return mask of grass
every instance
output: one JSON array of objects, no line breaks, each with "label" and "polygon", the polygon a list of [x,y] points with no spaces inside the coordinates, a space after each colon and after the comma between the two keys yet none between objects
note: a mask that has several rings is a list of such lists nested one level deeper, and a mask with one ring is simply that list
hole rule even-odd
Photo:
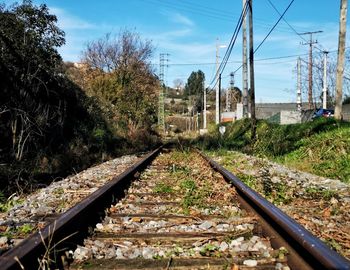
[{"label": "grass", "polygon": [[309,187],[305,189],[306,194],[310,196],[313,199],[322,199],[328,201],[337,196],[337,194],[335,191],[327,189],[323,189],[318,187]]},{"label": "grass", "polygon": [[23,203],[23,199],[19,199],[19,198],[13,195],[17,195],[15,194],[11,195],[8,199],[0,190],[0,212],[6,212],[10,210],[10,209],[16,205]]},{"label": "grass", "polygon": [[276,159],[284,164],[313,173],[313,174],[341,180],[350,183],[350,128],[343,129],[338,129],[323,133],[313,135],[311,137],[300,140],[298,149]]},{"label": "grass", "polygon": [[250,140],[250,123],[249,119],[240,120],[226,125],[226,133],[222,137],[216,128],[207,135],[201,137],[196,141],[196,145],[204,150],[220,152],[230,150],[234,150],[258,156],[264,157],[289,166],[321,176],[337,179],[349,183],[350,181],[350,123],[340,122],[333,119],[320,118],[314,121],[306,123],[289,125],[280,125],[263,120],[259,120],[257,124],[257,134],[255,142]]},{"label": "grass", "polygon": [[161,183],[157,183],[153,190],[156,193],[173,193],[173,188],[169,185],[165,183],[159,182]]}]

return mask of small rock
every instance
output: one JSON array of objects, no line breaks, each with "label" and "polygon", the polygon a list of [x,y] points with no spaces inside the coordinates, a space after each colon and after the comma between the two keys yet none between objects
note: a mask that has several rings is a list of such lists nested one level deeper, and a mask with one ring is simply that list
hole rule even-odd
[{"label": "small rock", "polygon": [[236,227],[236,231],[237,230],[241,231],[246,229],[246,227],[245,226],[240,224],[241,225],[237,225]]},{"label": "small rock", "polygon": [[0,238],[0,246],[3,246],[7,244],[8,240],[9,239],[5,236],[1,237]]},{"label": "small rock", "polygon": [[126,223],[130,220],[130,217],[123,217],[122,220],[125,224]]},{"label": "small rock", "polygon": [[143,248],[142,255],[145,259],[152,259],[154,255],[154,253],[152,249],[148,247],[144,247],[146,248]]},{"label": "small rock", "polygon": [[271,253],[270,255],[269,251],[264,251],[263,253],[263,257],[267,258],[271,257]]},{"label": "small rock", "polygon": [[96,229],[99,230],[103,230],[104,228],[103,224],[99,223],[97,224],[96,225]]},{"label": "small rock", "polygon": [[337,205],[338,204],[338,200],[333,197],[332,197],[330,201],[331,204],[333,205]]},{"label": "small rock", "polygon": [[204,222],[198,226],[199,229],[206,230],[211,229],[209,228],[213,227],[214,224],[213,223],[209,221],[206,221]]},{"label": "small rock", "polygon": [[121,249],[118,248],[118,250],[117,248],[115,254],[117,259],[124,259],[125,258]]},{"label": "small rock", "polygon": [[165,257],[165,251],[164,250],[160,250],[158,253],[158,256],[163,257]]},{"label": "small rock", "polygon": [[247,243],[242,243],[240,246],[241,251],[247,251],[249,248],[249,244]]},{"label": "small rock", "polygon": [[274,176],[271,178],[271,182],[275,184],[278,183],[282,182],[280,181],[282,180],[278,177]]},{"label": "small rock", "polygon": [[33,215],[44,216],[48,214],[48,213],[52,213],[52,208],[44,206],[40,206],[42,207],[34,208],[32,209],[31,212]]},{"label": "small rock", "polygon": [[95,240],[94,243],[94,245],[102,249],[106,246],[105,245],[103,242],[99,240]]},{"label": "small rock", "polygon": [[135,249],[132,254],[129,255],[129,258],[132,259],[139,257],[143,256],[142,255],[141,251],[139,250],[141,249]]},{"label": "small rock", "polygon": [[275,269],[278,270],[282,270],[283,269],[283,265],[281,263],[277,263],[275,266]]},{"label": "small rock", "polygon": [[234,240],[238,241],[236,242],[240,242],[244,241],[244,237],[240,237]]},{"label": "small rock", "polygon": [[262,250],[266,249],[266,246],[261,242],[257,242],[257,244],[256,242],[252,248],[252,251],[258,251],[262,249],[264,249]]},{"label": "small rock", "polygon": [[219,250],[224,252],[225,251],[229,248],[229,246],[226,242],[222,242],[219,247]]},{"label": "small rock", "polygon": [[154,228],[159,227],[159,226],[158,222],[152,220],[149,222],[149,226],[154,227]]},{"label": "small rock", "polygon": [[91,255],[91,250],[87,248],[83,247],[78,247],[74,252],[74,259],[78,260],[79,261],[86,260],[84,259],[89,259],[89,258]]},{"label": "small rock", "polygon": [[255,236],[255,235],[251,237],[250,241],[251,243],[255,243],[259,240],[259,236]]},{"label": "small rock", "polygon": [[248,259],[250,260],[246,260],[242,263],[245,265],[249,267],[253,267],[257,266],[257,262],[258,261],[254,260]]},{"label": "small rock", "polygon": [[134,244],[130,241],[123,241],[123,243],[124,245],[129,247],[133,245]]},{"label": "small rock", "polygon": [[115,249],[114,248],[110,248],[106,250],[105,253],[105,257],[106,259],[110,259],[114,257],[115,257],[116,253]]}]

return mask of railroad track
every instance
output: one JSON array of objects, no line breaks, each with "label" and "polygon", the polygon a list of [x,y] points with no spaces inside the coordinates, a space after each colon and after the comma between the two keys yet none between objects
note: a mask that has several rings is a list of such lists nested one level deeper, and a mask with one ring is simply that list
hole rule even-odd
[{"label": "railroad track", "polygon": [[[0,259],[0,269],[33,269],[44,268],[48,265],[69,269],[244,269],[350,269],[350,262],[329,248],[277,208],[240,182],[235,176],[214,162],[196,152],[186,153],[173,150],[159,148],[62,215],[57,220],[4,254]],[[162,154],[157,157],[161,150]]]}]

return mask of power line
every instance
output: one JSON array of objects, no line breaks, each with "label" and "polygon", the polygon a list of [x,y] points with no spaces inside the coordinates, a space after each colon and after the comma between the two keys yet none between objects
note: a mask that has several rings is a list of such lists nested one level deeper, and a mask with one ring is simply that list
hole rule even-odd
[{"label": "power line", "polygon": [[257,47],[254,51],[254,53],[260,48],[272,32],[281,20],[290,7],[294,1],[295,0],[292,0],[280,17],[268,33],[265,37]]},{"label": "power line", "polygon": [[219,15],[212,12],[209,12],[198,9],[191,7],[191,8],[184,6],[179,6],[176,2],[176,4],[164,2],[165,1],[155,0],[148,0],[146,1],[157,6],[160,4],[163,6],[173,9],[175,9],[188,12],[190,13],[197,14],[203,16],[210,17],[216,19],[222,20],[224,21],[228,21],[232,22],[232,18],[230,16],[230,18],[226,15]]},{"label": "power line", "polygon": [[[265,37],[260,43],[254,51],[253,53],[255,54],[256,52],[263,44],[272,32],[278,24],[288,10],[294,1],[295,0],[292,0],[285,10],[280,16],[280,17],[268,33]],[[242,68],[242,64],[240,67],[236,69],[233,73],[235,73]]]},{"label": "power line", "polygon": [[[148,3],[158,6],[161,5],[171,9],[173,9],[187,12],[220,20],[232,22],[232,14],[221,10],[209,7],[194,5],[188,4],[190,3],[178,2],[175,3],[171,2],[167,2],[160,0],[147,0]],[[259,26],[261,26],[265,28],[269,27],[269,25],[266,20],[255,18],[254,19]],[[285,32],[287,31],[287,27],[284,31],[279,29],[278,30],[278,31]],[[183,5],[178,5],[181,4]]]},{"label": "power line", "polygon": [[[283,17],[283,20],[295,34],[301,38],[304,42],[308,42],[309,41],[305,39],[302,34],[298,33],[292,25]],[[281,15],[279,11],[274,5],[271,1],[272,0],[267,0],[275,11],[280,15]],[[325,51],[320,48],[316,46],[314,46],[317,50],[324,52],[322,51]]]},{"label": "power line", "polygon": [[[248,7],[248,3],[246,3],[242,10],[241,15],[237,23],[236,27],[232,36],[229,44],[222,61],[214,77],[209,85],[210,86],[211,86],[217,77],[217,76],[223,72],[225,68],[229,58],[231,54],[236,41],[243,22],[243,18],[245,17]],[[213,88],[215,87],[218,82],[217,80]]]},{"label": "power line", "polygon": [[[254,61],[256,62],[261,61],[276,60],[281,59],[298,57],[307,56],[308,54],[309,53],[305,53],[303,54],[299,54],[280,56],[272,57],[256,59]],[[217,63],[213,62],[196,62],[190,63],[169,63],[168,66],[191,66],[210,65],[214,65]],[[229,61],[226,63],[231,64],[238,63],[242,63],[242,61]],[[331,50],[333,51],[329,51],[329,53],[334,53],[338,51],[336,50]],[[151,65],[158,66],[156,65],[160,65],[156,63],[152,63]],[[350,48],[350,47],[345,48],[348,49]]]}]

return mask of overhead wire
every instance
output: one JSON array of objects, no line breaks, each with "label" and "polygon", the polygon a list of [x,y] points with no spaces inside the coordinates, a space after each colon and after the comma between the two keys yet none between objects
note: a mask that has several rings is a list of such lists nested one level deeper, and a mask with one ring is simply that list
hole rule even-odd
[{"label": "overhead wire", "polygon": [[292,4],[293,4],[294,0],[292,0],[285,10],[280,16],[280,17],[268,33],[265,37],[256,48],[254,51],[254,53],[259,49],[270,35],[276,27],[281,20]]},{"label": "overhead wire", "polygon": [[[309,42],[308,40],[303,37],[303,35],[302,35],[296,31],[294,27],[283,17],[284,18],[282,18],[284,22],[288,25],[291,30],[305,42]],[[274,10],[280,15],[281,15],[279,11],[276,7],[272,2],[271,0],[267,0]],[[325,51],[320,48],[316,46],[313,46],[320,51]]]},{"label": "overhead wire", "polygon": [[[262,61],[275,60],[288,58],[292,58],[302,56],[307,56],[308,54],[309,53],[306,53],[302,54],[289,55],[272,57],[256,59],[253,61],[257,62]],[[171,63],[167,65],[172,66],[191,66],[208,65],[214,65],[217,63],[213,62],[198,62],[196,63]],[[241,61],[235,60],[237,61],[229,61],[226,63],[230,64],[237,63],[242,63],[242,61]],[[154,63],[151,65],[159,65],[158,63]],[[332,53],[333,51],[329,52]]]},{"label": "overhead wire", "polygon": [[[285,14],[289,9],[292,4],[293,4],[294,0],[292,0],[284,11],[280,16],[280,17],[271,29],[260,43],[256,48],[253,53],[254,55],[263,44],[273,31],[281,20]],[[236,69],[233,73],[235,73],[242,68],[243,65],[242,65]]]},{"label": "overhead wire", "polygon": [[177,4],[156,0],[147,0],[147,2],[157,5],[161,4],[163,6],[173,9],[175,9],[191,13],[216,19],[225,21],[229,21],[232,22],[232,18],[225,15],[219,15],[212,12],[208,12],[206,11],[200,10],[193,8],[189,8],[184,6],[180,6]]},{"label": "overhead wire", "polygon": [[[225,68],[229,58],[231,54],[236,41],[243,22],[243,20],[246,14],[248,5],[248,2],[246,2],[242,10],[240,17],[238,21],[235,29],[222,61],[221,62],[215,74],[215,75],[209,85],[209,87],[214,83],[219,74],[221,74]],[[218,79],[213,87],[214,89],[217,84],[218,82]]]},{"label": "overhead wire", "polygon": [[[176,3],[172,2],[166,2],[162,0],[146,0],[148,3],[153,4],[158,6],[159,4],[168,8],[175,9],[195,14],[221,20],[223,21],[227,21],[232,22],[232,12],[230,13],[227,12],[222,10],[216,9],[209,7],[194,5],[185,2],[181,2],[177,1]],[[265,28],[269,27],[269,26],[268,22],[262,19],[254,18],[254,19],[258,25]],[[279,31],[284,32],[288,31],[287,28],[283,30],[279,29],[277,30]]]}]

